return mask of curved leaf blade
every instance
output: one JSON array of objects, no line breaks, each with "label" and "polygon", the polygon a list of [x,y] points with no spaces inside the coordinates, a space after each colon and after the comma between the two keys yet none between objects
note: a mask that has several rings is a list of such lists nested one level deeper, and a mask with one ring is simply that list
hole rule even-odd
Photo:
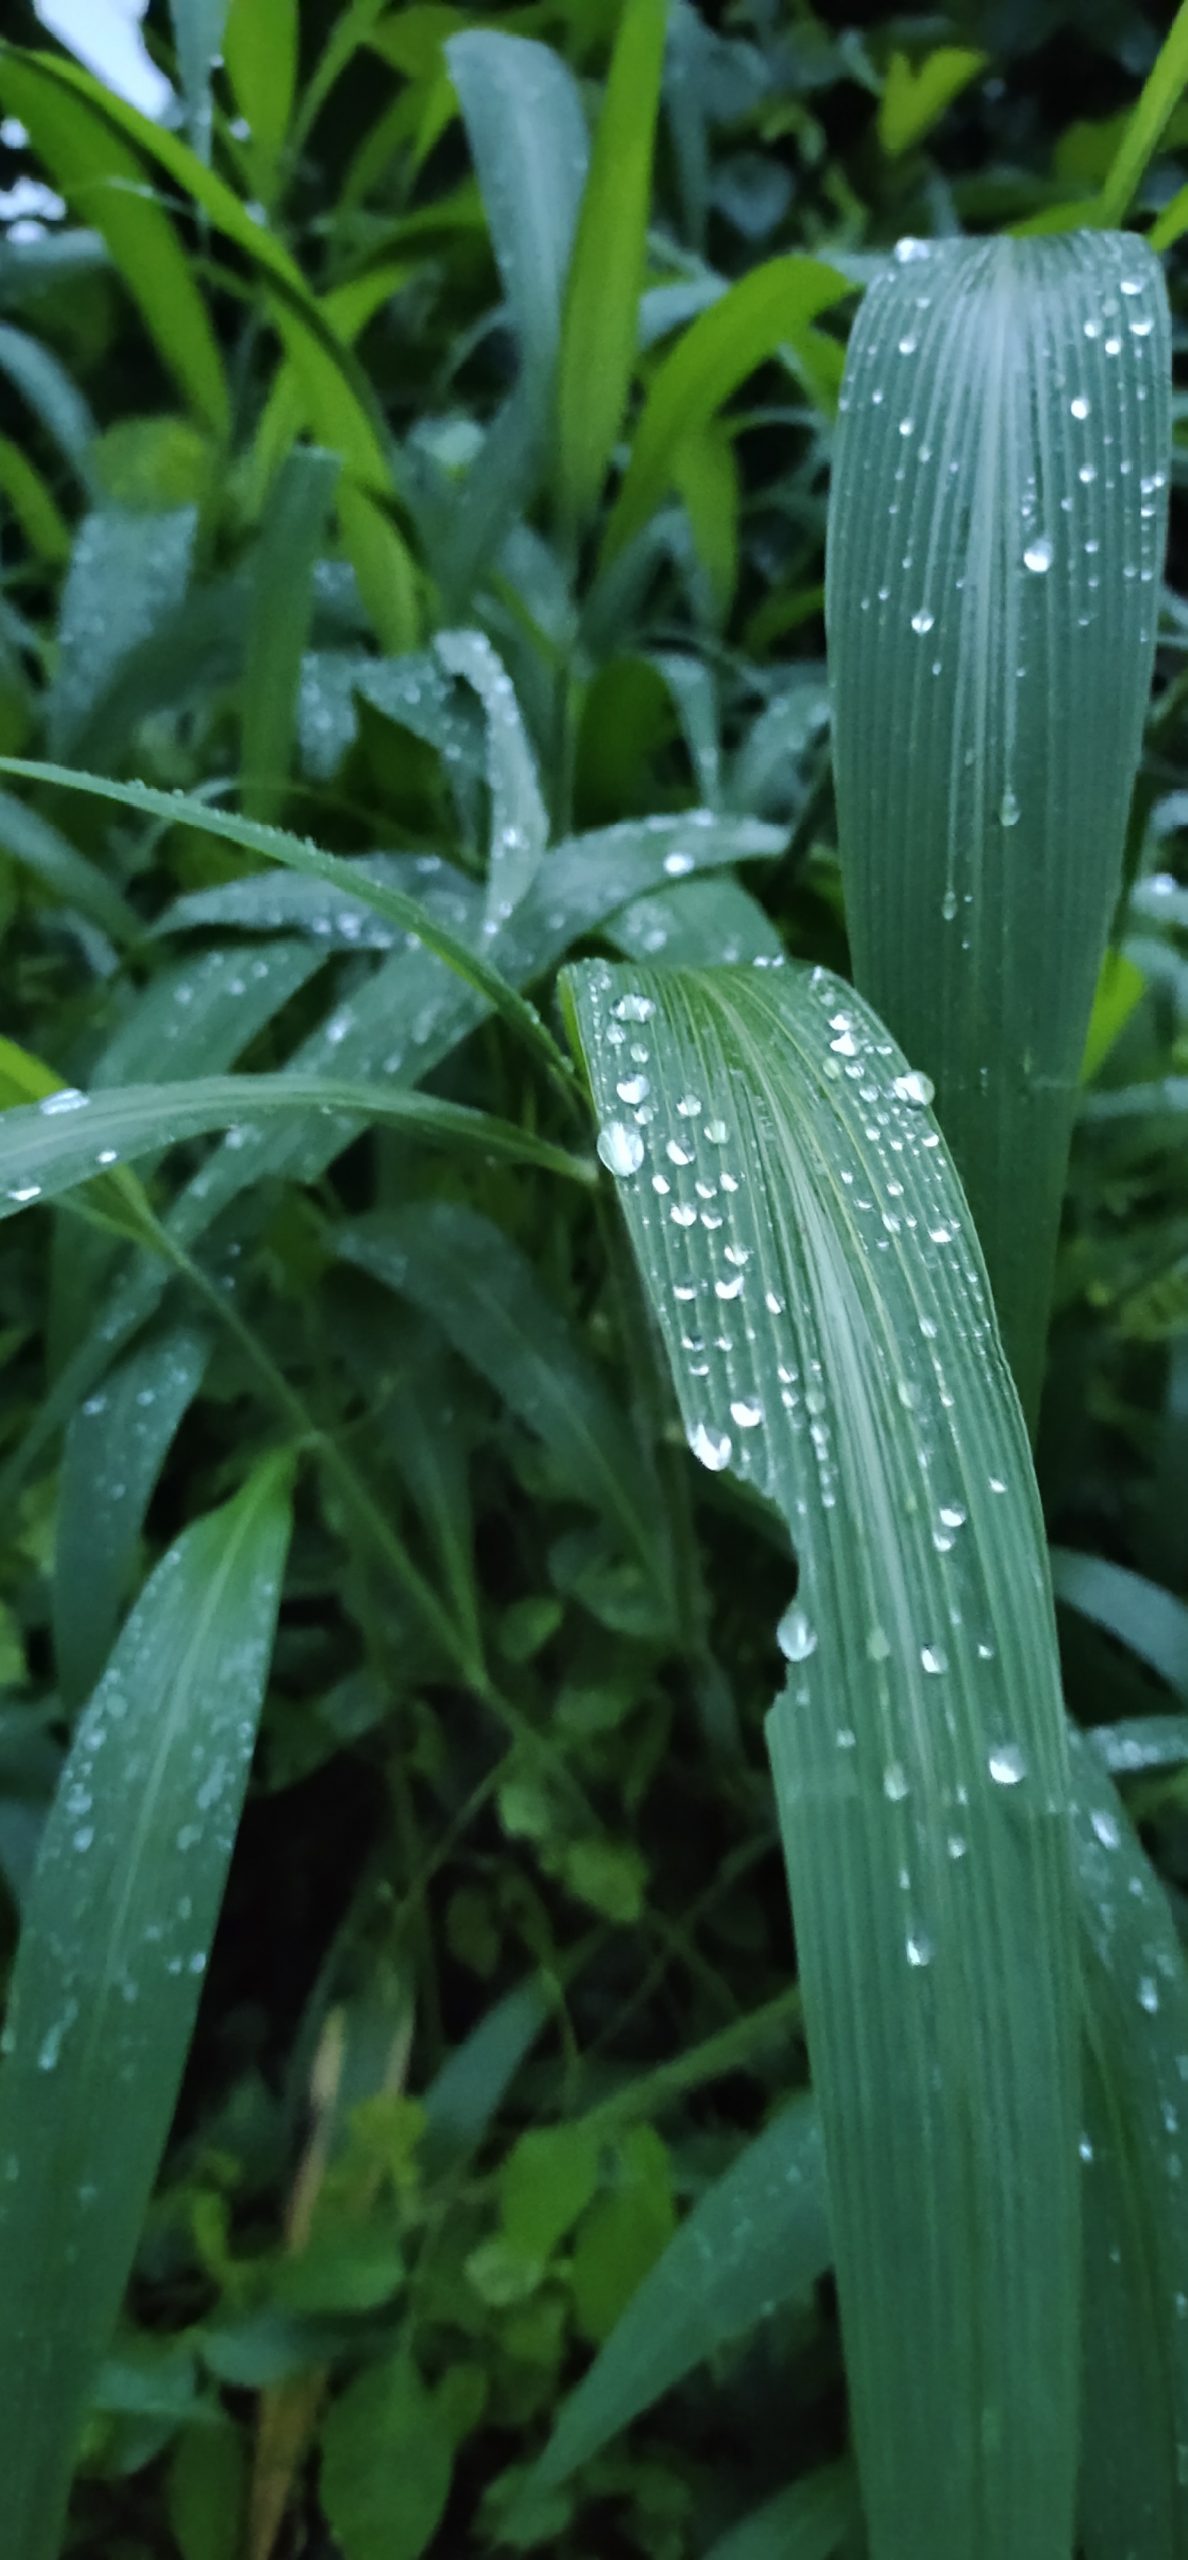
[{"label": "curved leaf blade", "polygon": [[[668,1353],[692,1449],[715,1471],[730,1465],[781,1511],[799,1552],[801,1588],[780,1632],[791,1673],[768,1731],[793,1899],[814,2081],[820,2101],[853,2417],[873,2553],[949,2560],[954,2552],[1045,2560],[1069,2547],[1076,2447],[1078,2073],[1075,1945],[1064,1728],[1043,1533],[1022,1416],[1001,1354],[968,1210],[912,1073],[868,1009],[825,971],[661,973],[587,965],[567,979],[611,1166]],[[650,1053],[651,1119],[623,1110],[616,1035],[627,1022]]]},{"label": "curved leaf blade", "polygon": [[1160,270],[1139,239],[1088,232],[1045,239],[907,243],[869,287],[850,340],[830,510],[827,598],[840,845],[856,980],[916,1064],[928,1072],[986,1253],[1005,1339],[1027,1411],[1036,1405],[1068,1141],[1092,1000],[1120,881],[1124,829],[1151,674],[1168,471],[1168,316]]},{"label": "curved leaf blade", "polygon": [[0,2449],[6,2483],[6,2530],[15,2560],[56,2560],[84,2402],[119,2308],[183,2067],[242,1802],[269,1664],[290,1525],[286,1469],[268,1459],[231,1503],[186,1530],[151,1577],[82,1719],[46,1827],[19,1948],[0,2089],[0,2236],[6,2276],[0,2314]]}]

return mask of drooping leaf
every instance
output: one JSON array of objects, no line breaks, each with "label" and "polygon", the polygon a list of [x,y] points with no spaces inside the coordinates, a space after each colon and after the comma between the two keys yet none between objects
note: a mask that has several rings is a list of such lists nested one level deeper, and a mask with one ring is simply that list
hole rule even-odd
[{"label": "drooping leaf", "polygon": [[557,386],[557,495],[563,523],[577,530],[595,506],[624,415],[635,361],[651,196],[653,151],[669,0],[628,0],[621,18],[578,224],[566,291]]},{"label": "drooping leaf", "polygon": [[914,1062],[935,1081],[940,1116],[971,1203],[1025,1408],[1036,1406],[1069,1132],[1093,997],[1120,878],[1124,828],[1150,678],[1165,519],[1168,448],[1167,308],[1159,270],[1138,239],[1080,233],[1057,239],[906,243],[868,289],[851,341],[830,511],[828,602],[839,834],[856,979]]},{"label": "drooping leaf", "polygon": [[0,2317],[0,2426],[10,2550],[22,2560],[56,2560],[84,2402],[114,2325],[180,2080],[241,1806],[268,1669],[289,1530],[285,1469],[267,1460],[232,1502],[192,1526],[169,1551],[147,1586],[78,1728],[43,1840],[18,1955],[0,2090],[0,2226],[6,2275]]},{"label": "drooping leaf", "polygon": [[469,682],[482,700],[488,728],[487,769],[491,803],[491,824],[485,925],[490,934],[510,916],[536,873],[548,840],[548,821],[534,761],[510,679],[483,632],[459,631],[438,634],[436,650],[450,673]]},{"label": "drooping leaf", "polygon": [[340,1115],[346,1121],[392,1123],[411,1137],[432,1138],[535,1164],[584,1182],[590,1178],[587,1163],[514,1124],[465,1106],[391,1087],[289,1074],[194,1077],[176,1085],[156,1084],[100,1089],[86,1095],[75,1088],[57,1089],[41,1103],[0,1113],[0,1220],[42,1200],[49,1200],[92,1178],[95,1171],[208,1133],[275,1116]]},{"label": "drooping leaf", "polygon": [[[853,2418],[873,2560],[1009,2550],[1040,2560],[1069,2548],[1076,2447],[1078,2019],[1063,1717],[1043,1536],[1022,1416],[1001,1354],[970,1217],[915,1075],[862,1002],[824,971],[652,973],[591,963],[567,979],[601,1123],[599,1150],[617,1182],[696,1456],[715,1473],[731,1467],[781,1512],[799,1556],[797,1595],[779,1628],[789,1679],[768,1723],[815,2086],[819,2097]],[[648,1053],[650,1119],[622,1104],[615,1034],[625,1024]]]}]

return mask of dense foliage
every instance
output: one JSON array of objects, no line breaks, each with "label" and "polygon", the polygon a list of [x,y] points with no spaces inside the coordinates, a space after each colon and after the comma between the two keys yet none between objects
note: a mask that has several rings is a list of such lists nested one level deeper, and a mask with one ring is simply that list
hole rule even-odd
[{"label": "dense foliage", "polygon": [[[674,1058],[743,1091],[786,959],[849,975],[823,638],[826,508],[854,299],[903,240],[1132,220],[1165,256],[1176,344],[1188,199],[1188,34],[1178,27],[1145,132],[1131,113],[1166,33],[1165,12],[1106,0],[987,0],[918,18],[831,7],[543,0],[509,11],[313,0],[153,0],[145,40],[177,94],[152,124],[17,14],[0,76],[0,754],[96,776],[109,794],[0,774],[1,1103],[23,1112],[0,1159],[10,1226],[3,1266],[0,1864],[6,1957],[32,1922],[0,2128],[5,2454],[61,2395],[88,2408],[65,2548],[109,2560],[374,2560],[535,2547],[567,2560],[796,2560],[863,2547],[817,2116],[763,1718],[819,1631],[790,1605],[806,1554],[784,1486],[741,1481],[673,1388],[614,1189],[641,1165],[647,1112],[653,977],[619,977],[611,1091],[599,978],[564,963],[746,964],[752,990],[714,1044],[673,1014]],[[1160,2050],[1151,2264],[1184,2265],[1176,2202],[1188,1871],[1188,1196],[1185,1192],[1188,638],[1173,440],[1170,552],[1113,944],[1098,984],[1064,1213],[1037,1449],[1071,1718],[1097,1738],[1077,1783],[1097,1966],[1130,1965]],[[1125,2422],[1151,2497],[1124,2517],[1140,2560],[1175,2560],[1188,2524],[1174,2484],[1185,2363],[1153,2346]],[[1104,2237],[1086,2273],[1091,2407],[1107,2410],[1144,2330]],[[1078,672],[1061,712],[1070,806],[1089,832],[1114,691],[1128,719],[1123,648],[1098,701]],[[1044,1703],[1025,1524],[1000,1557],[999,1632]],[[1053,924],[1016,946],[1009,1032],[1060,1002]],[[1123,2560],[1091,2443],[1082,2529],[1087,2560]],[[1139,1830],[1115,1905],[1091,1865],[1119,1822],[1109,1769]],[[46,2470],[17,2560],[49,2559],[56,2492]],[[923,931],[899,957],[925,1029],[935,953]],[[906,695],[878,722],[859,684],[849,714],[891,762]],[[916,2270],[906,2265],[894,2317],[911,2368]],[[597,1125],[569,1054],[583,1020]],[[986,1424],[1026,1439],[993,1380]],[[1117,877],[1103,816],[1102,915]]]}]

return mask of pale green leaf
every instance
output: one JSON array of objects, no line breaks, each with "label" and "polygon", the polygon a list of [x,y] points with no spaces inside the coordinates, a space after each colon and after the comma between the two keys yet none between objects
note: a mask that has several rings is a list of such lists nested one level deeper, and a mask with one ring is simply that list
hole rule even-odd
[{"label": "pale green leaf", "polygon": [[267,193],[286,137],[296,89],[300,29],[298,0],[229,0],[224,47],[228,73],[240,112],[250,128],[257,174]]},{"label": "pale green leaf", "polygon": [[487,765],[491,810],[485,929],[492,932],[511,915],[536,873],[548,841],[549,826],[532,750],[526,735],[511,679],[484,634],[478,631],[449,631],[438,634],[435,649],[450,674],[465,679],[479,695],[487,718]]},{"label": "pale green leaf", "polygon": [[[861,1000],[823,970],[667,973],[588,964],[567,979],[600,1122],[599,1152],[613,1173],[670,1361],[693,1454],[717,1474],[729,1467],[778,1508],[797,1549],[799,1585],[778,1633],[790,1672],[768,1730],[790,1881],[813,2078],[820,2106],[852,2414],[874,2560],[951,2560],[955,2552],[1048,2560],[1071,2545],[1078,2321],[1076,1968],[1065,1737],[1042,1525],[1021,1412],[1002,1356],[969,1212],[915,1076]],[[653,1117],[641,1123],[619,1095],[617,1031],[626,1023],[647,1050]]]},{"label": "pale green leaf", "polygon": [[453,2441],[445,2411],[427,2389],[406,2352],[364,2369],[333,2404],[321,2432],[320,2492],[325,2513],[344,2560],[419,2560],[434,2538],[449,2492],[453,2466]]},{"label": "pale green leaf", "polygon": [[830,510],[828,607],[839,833],[855,977],[916,1065],[930,1076],[990,1269],[1000,1321],[1028,1413],[1037,1405],[1056,1231],[1088,1020],[1121,876],[1123,836],[1150,680],[1165,522],[1169,437],[1167,307],[1158,267],[1138,239],[1093,232],[1050,239],[904,243],[866,293],[851,340]]},{"label": "pale green leaf", "polygon": [[958,46],[942,46],[935,48],[916,66],[901,52],[892,53],[878,114],[878,137],[884,151],[893,159],[914,146],[940,119],[952,102],[986,66],[988,58],[984,53]]},{"label": "pale green leaf", "polygon": [[188,1529],[158,1565],[80,1722],[47,1824],[18,1951],[0,2087],[0,2231],[6,2275],[0,2312],[0,2437],[8,2546],[20,2560],[56,2560],[77,2439],[89,2389],[112,2332],[176,2097],[241,1807],[268,1670],[289,1530],[286,1476],[270,1459],[232,1502]]}]

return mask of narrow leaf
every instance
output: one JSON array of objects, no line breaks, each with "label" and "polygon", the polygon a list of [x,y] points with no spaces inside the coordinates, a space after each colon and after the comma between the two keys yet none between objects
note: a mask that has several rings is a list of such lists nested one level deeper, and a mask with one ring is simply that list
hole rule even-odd
[{"label": "narrow leaf", "polygon": [[469,29],[448,42],[445,55],[462,110],[500,276],[518,336],[532,432],[540,431],[547,415],[557,357],[563,292],[588,158],[588,141],[578,88],[566,64],[548,47],[523,37],[486,29]]},{"label": "narrow leaf", "polygon": [[712,2544],[703,2560],[828,2560],[840,2550],[859,2519],[853,2477],[847,2467],[838,2465],[812,2474],[780,2492]]},{"label": "narrow leaf", "polygon": [[0,1113],[0,1220],[91,1179],[96,1171],[210,1132],[273,1116],[342,1115],[345,1119],[399,1126],[408,1136],[474,1146],[484,1153],[532,1163],[586,1183],[591,1177],[588,1164],[515,1125],[466,1106],[418,1093],[297,1074],[195,1077],[179,1085],[151,1084],[81,1093],[75,1088],[59,1089],[37,1104]]},{"label": "narrow leaf", "polygon": [[906,243],[867,291],[851,341],[830,511],[828,605],[840,845],[856,979],[912,1059],[936,1084],[939,1113],[970,1199],[1025,1408],[1037,1404],[1056,1230],[1087,1026],[1121,873],[1123,835],[1150,679],[1165,521],[1169,431],[1167,309],[1159,268],[1136,238],[1081,233],[1049,239]]},{"label": "narrow leaf", "polygon": [[300,447],[290,453],[277,478],[265,515],[255,562],[242,691],[242,756],[244,804],[250,815],[267,820],[283,796],[293,741],[302,657],[308,639],[313,607],[313,575],[339,470],[338,457]]},{"label": "narrow leaf", "polygon": [[[1078,2319],[1076,1966],[1063,1717],[1043,1533],[1022,1418],[999,1348],[969,1213],[915,1077],[866,1006],[824,971],[653,973],[589,964],[567,982],[602,1124],[598,1151],[615,1175],[696,1456],[715,1473],[729,1467],[777,1506],[797,1547],[800,1583],[778,1633],[790,1676],[768,1724],[815,2085],[819,2097],[853,2418],[873,2560],[951,2560],[955,2552],[1047,2560],[1071,2545]],[[623,1109],[615,1034],[627,1023],[649,1055],[651,1119]]]},{"label": "narrow leaf", "polygon": [[590,2369],[562,2406],[552,2437],[533,2474],[533,2487],[559,2484],[702,2362],[754,2327],[762,2317],[805,2295],[831,2262],[823,2155],[816,2105],[805,2096],[780,2112],[700,2197],[638,2288]]},{"label": "narrow leaf", "polygon": [[824,262],[811,257],[792,256],[767,262],[754,269],[693,321],[656,373],[635,433],[629,466],[607,528],[602,559],[608,565],[647,522],[672,485],[675,458],[683,441],[703,427],[750,373],[783,348],[802,355],[813,334],[810,323],[852,290],[848,280]]},{"label": "narrow leaf", "polygon": [[1104,1559],[1057,1548],[1050,1554],[1055,1597],[1106,1630],[1153,1669],[1182,1700],[1188,1701],[1188,1605],[1146,1578]]},{"label": "narrow leaf", "polygon": [[578,529],[593,509],[623,420],[635,362],[652,184],[652,161],[669,0],[626,0],[609,72],[589,174],[584,191],[566,293],[557,388],[557,492],[563,522]]},{"label": "narrow leaf", "polygon": [[234,1501],[186,1531],[151,1578],[82,1720],[47,1824],[19,1947],[0,2088],[0,2236],[6,2273],[0,2315],[0,2451],[5,2479],[6,2535],[13,2560],[56,2560],[78,2434],[89,2390],[115,2321],[177,2093],[240,1811],[269,1664],[290,1523],[284,1476],[269,1460]]},{"label": "narrow leaf", "polygon": [[211,145],[211,69],[221,50],[228,0],[170,0],[176,55],[185,97],[192,144],[200,159],[209,161]]},{"label": "narrow leaf", "polygon": [[1166,126],[1188,82],[1188,0],[1183,0],[1129,119],[1101,192],[1098,213],[1103,224],[1116,224],[1123,220]]}]

